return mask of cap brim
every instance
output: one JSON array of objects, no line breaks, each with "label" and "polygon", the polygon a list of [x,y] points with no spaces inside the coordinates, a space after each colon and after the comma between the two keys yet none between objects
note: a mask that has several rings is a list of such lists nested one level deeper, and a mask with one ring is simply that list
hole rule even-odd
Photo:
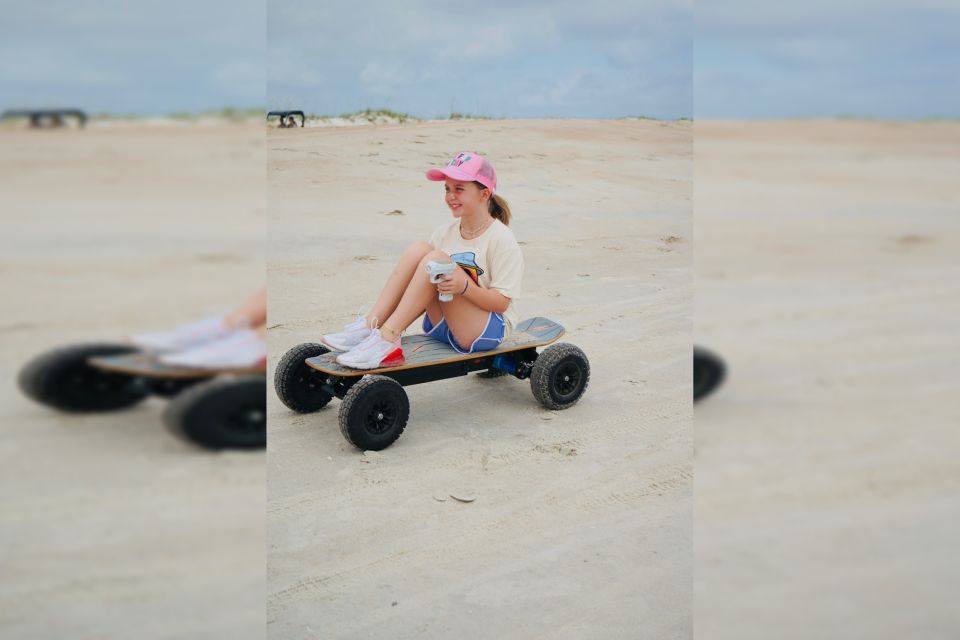
[{"label": "cap brim", "polygon": [[472,182],[476,179],[470,174],[461,170],[456,167],[446,167],[442,169],[431,169],[426,172],[427,179],[433,181],[442,181],[449,177],[451,179],[468,181]]}]

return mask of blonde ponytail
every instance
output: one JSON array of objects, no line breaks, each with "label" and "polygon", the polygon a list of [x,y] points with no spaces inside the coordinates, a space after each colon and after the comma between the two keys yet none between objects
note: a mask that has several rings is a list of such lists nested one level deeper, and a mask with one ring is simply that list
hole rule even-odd
[{"label": "blonde ponytail", "polygon": [[506,200],[501,196],[493,194],[490,199],[488,205],[488,211],[493,217],[501,221],[504,225],[509,226],[512,216],[509,206]]}]

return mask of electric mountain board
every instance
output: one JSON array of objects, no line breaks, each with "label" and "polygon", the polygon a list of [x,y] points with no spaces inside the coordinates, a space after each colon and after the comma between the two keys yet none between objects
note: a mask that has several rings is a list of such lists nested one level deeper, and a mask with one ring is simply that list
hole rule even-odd
[{"label": "electric mountain board", "polygon": [[275,374],[275,388],[278,396],[287,407],[299,413],[317,412],[336,397],[342,400],[339,412],[339,425],[345,438],[360,449],[380,450],[389,446],[401,435],[409,416],[409,402],[403,387],[481,372],[487,377],[511,375],[519,379],[530,379],[533,395],[545,407],[556,410],[565,409],[578,401],[586,389],[590,374],[589,363],[584,353],[575,345],[563,343],[553,344],[566,332],[562,326],[546,318],[536,317],[519,323],[497,350],[462,355],[446,343],[422,334],[404,337],[401,342],[405,360],[400,365],[370,370],[353,369],[336,363],[336,353],[317,343],[304,343],[290,349],[278,363]]},{"label": "electric mountain board", "polygon": [[164,423],[175,433],[207,448],[264,448],[266,439],[266,383],[263,369],[210,370],[168,366],[159,361],[155,355],[128,344],[93,343],[65,346],[40,354],[22,367],[18,379],[21,390],[34,401],[65,412],[82,413],[119,410],[134,406],[152,395],[172,399],[163,414]]}]

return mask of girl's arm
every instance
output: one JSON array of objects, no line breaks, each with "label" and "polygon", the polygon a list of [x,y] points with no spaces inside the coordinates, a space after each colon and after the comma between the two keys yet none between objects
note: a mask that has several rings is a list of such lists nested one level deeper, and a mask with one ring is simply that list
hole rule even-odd
[{"label": "girl's arm", "polygon": [[482,309],[502,314],[506,312],[511,300],[494,289],[486,289],[476,284],[472,280],[462,268],[458,268],[442,282],[438,283],[437,288],[440,293],[447,293],[455,295],[462,295],[471,302]]},{"label": "girl's arm", "polygon": [[468,284],[463,296],[477,306],[485,310],[501,314],[505,313],[511,301],[511,300],[494,289],[486,289],[477,285],[471,280],[468,279]]}]

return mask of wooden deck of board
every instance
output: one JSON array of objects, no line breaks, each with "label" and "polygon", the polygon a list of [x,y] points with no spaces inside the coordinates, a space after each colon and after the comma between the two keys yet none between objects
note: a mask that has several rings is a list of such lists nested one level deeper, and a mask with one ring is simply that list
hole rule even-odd
[{"label": "wooden deck of board", "polygon": [[355,376],[407,369],[472,359],[549,344],[560,338],[566,332],[562,326],[546,318],[536,317],[521,322],[514,329],[509,339],[503,342],[499,348],[495,350],[462,355],[448,344],[422,334],[403,337],[401,341],[405,359],[404,363],[396,366],[370,370],[360,370],[344,366],[336,362],[337,353],[329,353],[307,359],[306,363],[311,367],[328,374],[342,376]]}]

